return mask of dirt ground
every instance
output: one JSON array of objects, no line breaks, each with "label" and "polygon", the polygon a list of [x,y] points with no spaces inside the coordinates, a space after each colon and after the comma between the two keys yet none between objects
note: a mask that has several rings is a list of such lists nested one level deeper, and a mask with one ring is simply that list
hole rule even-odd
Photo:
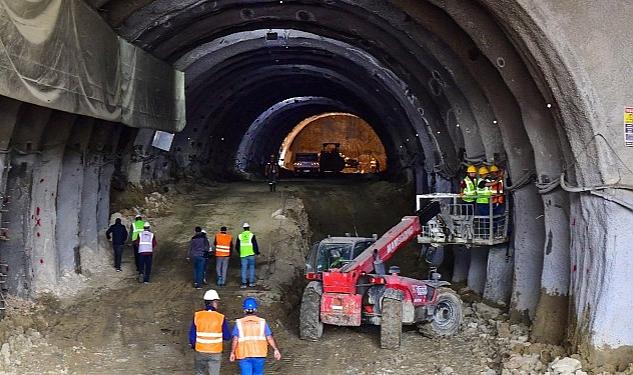
[{"label": "dirt ground", "polygon": [[[381,234],[405,215],[412,213],[413,201],[410,193],[395,185],[384,182],[349,182],[294,181],[281,184],[277,193],[269,193],[264,183],[235,183],[212,186],[180,186],[171,188],[160,216],[149,217],[158,241],[150,285],[139,284],[133,276],[130,249],[124,258],[124,272],[117,274],[112,268],[94,279],[104,281],[85,290],[80,296],[57,303],[48,302],[44,310],[37,312],[30,329],[19,328],[0,352],[0,366],[6,374],[193,374],[193,353],[188,344],[188,332],[193,312],[202,307],[202,291],[192,288],[192,265],[185,260],[187,246],[194,226],[201,225],[212,233],[224,224],[235,235],[245,221],[250,223],[263,252],[258,259],[258,287],[245,290],[239,288],[239,260],[231,259],[228,286],[218,289],[222,300],[220,310],[232,321],[240,316],[241,302],[245,296],[255,296],[261,304],[260,315],[267,319],[282,351],[283,358],[280,362],[268,361],[266,373],[293,374],[492,374],[500,372],[502,361],[507,358],[502,349],[518,345],[528,346],[526,328],[503,322],[508,318],[499,311],[483,314],[480,309],[467,307],[464,328],[456,337],[432,341],[409,328],[404,332],[402,348],[393,352],[379,349],[377,327],[344,328],[328,326],[320,342],[306,342],[298,338],[298,303],[303,286],[302,273],[303,259],[311,243],[329,234],[338,235],[348,232],[364,235]],[[404,272],[422,273],[414,246],[397,258]],[[227,357],[223,363],[222,374],[238,373],[237,366],[229,362]],[[499,323],[508,334],[502,338]]]}]

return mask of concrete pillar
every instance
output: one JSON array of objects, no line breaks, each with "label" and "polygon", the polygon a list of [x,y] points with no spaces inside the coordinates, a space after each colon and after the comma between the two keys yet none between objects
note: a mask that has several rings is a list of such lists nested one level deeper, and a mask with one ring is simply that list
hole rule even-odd
[{"label": "concrete pillar", "polygon": [[[633,211],[613,202],[594,195],[586,194],[580,196],[576,194],[570,197],[571,209],[571,284],[570,293],[572,297],[571,314],[572,318],[569,339],[575,350],[587,358],[592,365],[599,366],[607,364],[625,369],[633,356],[633,307],[631,273],[633,269],[633,232],[626,226],[633,222]],[[622,190],[609,190],[600,193],[617,195],[618,200],[628,202],[629,206],[633,206],[633,192]]]},{"label": "concrete pillar", "polygon": [[58,252],[59,273],[62,275],[69,272],[81,272],[81,262],[79,248],[79,221],[84,175],[83,162],[93,125],[94,119],[83,117],[76,121],[66,147],[64,155],[61,175],[58,186],[57,205],[57,220],[61,225],[56,225],[56,241]]},{"label": "concrete pillar", "polygon": [[468,249],[463,246],[452,246],[454,258],[454,263],[452,279],[452,283],[462,283],[467,281],[470,261],[470,249]]},{"label": "concrete pillar", "polygon": [[470,248],[470,266],[468,272],[468,287],[472,290],[479,294],[483,294],[486,280],[486,273],[487,263],[488,249],[484,247],[478,248]]},{"label": "concrete pillar", "polygon": [[541,280],[540,296],[532,331],[532,340],[553,344],[560,344],[565,337],[568,320],[568,296],[570,277],[569,208],[568,193],[559,190],[544,196],[546,241],[544,252],[543,270]]},{"label": "concrete pillar", "polygon": [[41,149],[40,162],[34,167],[30,206],[32,231],[27,239],[27,248],[32,248],[33,265],[33,292],[38,293],[53,290],[58,277],[58,258],[55,237],[57,220],[56,199],[58,184],[61,173],[62,161],[66,143],[73,125],[76,116],[62,112],[55,112],[51,118],[44,132]]},{"label": "concrete pillar", "polygon": [[127,173],[129,182],[135,185],[140,185],[144,177],[144,167],[145,163],[141,157],[149,152],[154,133],[154,131],[150,129],[140,129],[137,134],[134,143],[134,147],[132,159],[129,164]]},{"label": "concrete pillar", "polygon": [[512,201],[514,218],[513,235],[514,261],[513,290],[511,298],[511,305],[510,316],[513,321],[520,321],[529,322],[534,319],[540,291],[543,262],[543,237],[544,230],[542,201],[539,197],[536,187],[530,184],[514,192]]},{"label": "concrete pillar", "polygon": [[21,106],[12,138],[10,147],[11,168],[7,180],[7,193],[10,197],[7,207],[8,212],[3,216],[8,232],[9,239],[3,246],[4,258],[9,265],[9,275],[7,279],[7,286],[10,292],[19,296],[26,297],[30,296],[32,292],[33,262],[40,260],[33,258],[31,237],[34,235],[35,213],[31,211],[31,192],[33,181],[33,171],[40,161],[40,142],[42,134],[52,112],[50,109],[25,104]]},{"label": "concrete pillar", "polygon": [[506,306],[509,305],[512,288],[513,262],[513,258],[511,254],[513,250],[506,246],[501,246],[491,247],[488,252],[488,256],[485,286],[483,295],[484,299],[493,303]]}]

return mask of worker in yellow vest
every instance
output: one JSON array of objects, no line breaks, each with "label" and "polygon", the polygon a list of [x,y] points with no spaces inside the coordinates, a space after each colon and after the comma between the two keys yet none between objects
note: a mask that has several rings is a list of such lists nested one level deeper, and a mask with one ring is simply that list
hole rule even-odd
[{"label": "worker in yellow vest", "polygon": [[474,204],[477,197],[476,181],[477,173],[477,168],[473,165],[469,165],[467,168],[466,175],[461,183],[461,190],[460,194],[463,202],[469,204],[473,205],[473,212],[466,212],[466,214],[474,215]]},{"label": "worker in yellow vest", "polygon": [[228,264],[232,249],[232,236],[227,233],[227,226],[222,226],[219,233],[215,235],[213,246],[216,259],[216,284],[219,286],[226,286]]},{"label": "worker in yellow vest", "polygon": [[235,247],[238,249],[241,263],[241,288],[251,287],[255,287],[255,257],[260,254],[257,242],[255,236],[250,230],[250,226],[248,223],[244,223],[243,227],[244,231],[237,236]]},{"label": "worker in yellow vest", "polygon": [[134,222],[132,224],[129,232],[131,237],[131,241],[133,244],[132,248],[133,248],[134,257],[136,270],[139,275],[141,271],[139,259],[138,246],[136,242],[140,233],[144,231],[144,223],[143,219],[141,215],[136,215]]},{"label": "worker in yellow vest", "polygon": [[251,297],[246,297],[243,303],[243,309],[245,316],[237,320],[232,333],[233,338],[231,351],[229,359],[232,362],[239,359],[239,365],[242,375],[259,375],[264,374],[265,361],[268,353],[268,344],[272,347],[275,360],[281,360],[281,354],[275,341],[266,320],[257,316],[257,303],[255,299]]},{"label": "worker in yellow vest", "polygon": [[217,291],[211,289],[206,292],[203,297],[205,306],[204,310],[195,312],[189,335],[189,341],[191,346],[195,351],[195,367],[197,375],[219,375],[221,366],[223,346],[223,341],[228,341],[231,337],[229,327],[225,316],[217,311],[220,299]]},{"label": "worker in yellow vest", "polygon": [[488,216],[490,213],[490,202],[492,194],[491,187],[495,182],[490,178],[488,169],[485,165],[479,168],[479,177],[477,181],[477,196],[476,200],[477,208],[477,215],[484,216]]}]

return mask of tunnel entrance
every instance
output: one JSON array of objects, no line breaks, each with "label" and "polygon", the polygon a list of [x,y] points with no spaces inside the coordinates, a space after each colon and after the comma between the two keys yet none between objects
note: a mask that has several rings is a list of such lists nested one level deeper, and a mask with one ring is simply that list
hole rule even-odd
[{"label": "tunnel entrance", "polygon": [[[289,133],[283,141],[279,153],[279,165],[297,175],[317,175],[322,172],[361,173],[378,173],[386,170],[387,158],[384,146],[370,125],[360,117],[347,113],[323,113],[303,120]],[[327,157],[337,152],[340,160],[326,161]]]}]

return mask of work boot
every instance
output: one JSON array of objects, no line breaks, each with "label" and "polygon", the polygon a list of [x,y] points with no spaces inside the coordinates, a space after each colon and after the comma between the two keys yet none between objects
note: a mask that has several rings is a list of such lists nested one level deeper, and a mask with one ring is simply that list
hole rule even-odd
[{"label": "work boot", "polygon": [[116,272],[122,272],[122,271],[119,267],[118,269],[117,267]]},{"label": "work boot", "polygon": [[241,284],[240,288],[242,289],[246,289],[247,288],[247,284],[243,284],[245,283]]},{"label": "work boot", "polygon": [[253,283],[249,283],[248,286],[251,287],[255,287],[256,285],[254,282]]},{"label": "work boot", "polygon": [[144,279],[144,275],[141,273],[139,273],[138,278],[138,282],[141,283],[142,283]]}]

